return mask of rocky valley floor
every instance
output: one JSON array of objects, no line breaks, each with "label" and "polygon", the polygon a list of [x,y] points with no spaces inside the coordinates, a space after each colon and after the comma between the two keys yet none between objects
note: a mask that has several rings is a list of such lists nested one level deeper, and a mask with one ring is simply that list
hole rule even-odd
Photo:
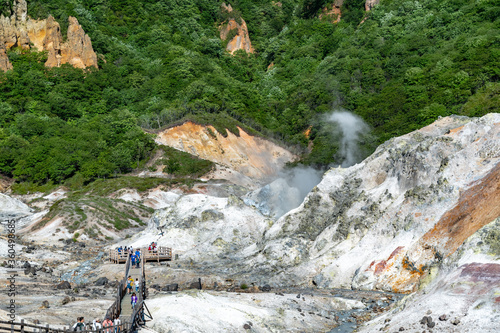
[{"label": "rocky valley floor", "polygon": [[[191,270],[183,264],[173,262],[147,263],[147,271],[149,296],[146,303],[154,318],[146,326],[159,332],[215,332],[219,331],[292,332],[351,332],[360,325],[391,309],[402,296],[391,293],[334,289],[328,290],[313,288],[272,288],[268,285],[237,285],[232,279],[214,275],[200,275],[198,270]],[[124,265],[110,263],[98,244],[71,243],[50,246],[31,243],[19,245],[17,275],[15,285],[16,318],[63,328],[73,324],[76,317],[82,315],[89,321],[103,317],[108,307],[112,304],[118,282],[122,278]],[[13,270],[0,267],[0,278],[3,285],[9,284],[8,278]],[[0,320],[8,320],[7,313],[2,309]],[[174,283],[178,285],[176,291],[169,290]],[[5,294],[2,299],[9,301]],[[201,281],[201,291],[197,282]]]},{"label": "rocky valley floor", "polygon": [[[260,188],[245,191],[242,185],[215,183],[196,184],[188,188],[167,189],[156,186],[145,191],[127,188],[107,192],[98,206],[85,195],[75,198],[61,190],[50,194],[39,194],[15,198],[0,193],[0,217],[2,221],[16,220],[16,246],[8,243],[9,226],[0,224],[0,274],[0,283],[9,289],[8,252],[15,251],[16,316],[62,327],[72,324],[77,316],[85,316],[87,321],[103,317],[116,292],[117,281],[123,278],[124,265],[112,264],[107,260],[108,250],[121,246],[146,247],[152,242],[173,249],[173,262],[147,263],[148,306],[153,318],[147,327],[160,333],[203,332],[393,332],[430,333],[444,332],[497,333],[500,320],[500,138],[500,114],[490,114],[482,118],[446,117],[418,131],[387,141],[362,162],[347,168],[330,168],[303,201],[296,189],[284,179],[278,179]],[[116,213],[118,205],[124,211],[136,209],[137,223],[121,230],[104,221],[100,210]],[[68,220],[65,224],[49,211],[66,197],[73,200],[59,210]],[[9,304],[10,296],[3,292],[0,303]],[[0,321],[8,318],[5,306],[0,312]],[[90,220],[98,226],[92,238]],[[293,208],[282,209],[291,202],[298,202]],[[68,223],[79,218],[81,226]]]}]

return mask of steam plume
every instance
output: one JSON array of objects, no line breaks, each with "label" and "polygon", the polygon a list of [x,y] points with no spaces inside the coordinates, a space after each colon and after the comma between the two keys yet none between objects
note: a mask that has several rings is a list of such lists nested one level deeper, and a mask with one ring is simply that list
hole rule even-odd
[{"label": "steam plume", "polygon": [[347,111],[336,111],[328,116],[327,120],[331,122],[337,123],[341,132],[342,136],[340,143],[340,147],[339,151],[340,155],[343,160],[341,166],[344,167],[348,167],[353,165],[362,160],[363,155],[358,146],[360,137],[360,135],[369,131],[368,125],[358,116]]}]

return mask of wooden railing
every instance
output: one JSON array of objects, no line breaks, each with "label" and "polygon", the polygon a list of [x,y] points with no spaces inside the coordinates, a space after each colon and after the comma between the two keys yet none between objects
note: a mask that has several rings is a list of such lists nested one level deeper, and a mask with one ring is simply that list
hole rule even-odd
[{"label": "wooden railing", "polygon": [[128,253],[124,251],[120,251],[119,253],[116,249],[110,249],[109,252],[109,257],[110,261],[117,262],[119,262],[127,259],[128,257]]},{"label": "wooden railing", "polygon": [[[31,333],[54,333],[73,332],[72,327],[55,328],[51,327],[47,324],[46,326],[30,324],[24,322],[24,319],[21,319],[21,322],[7,321],[0,321],[0,332],[8,332]],[[81,333],[114,333],[116,328],[121,332],[125,333],[134,331],[132,324],[127,322],[120,325],[103,328],[97,330],[93,330],[90,326],[92,324],[87,324],[86,329],[76,332]]]},{"label": "wooden railing", "polygon": [[141,255],[145,256],[146,260],[149,259],[155,259],[159,262],[161,258],[162,259],[172,260],[172,249],[168,247],[158,246],[155,250],[141,249]]},{"label": "wooden railing", "polygon": [[108,309],[106,313],[106,317],[110,318],[112,320],[119,316],[121,311],[121,301],[126,292],[127,282],[127,278],[129,274],[131,261],[128,255],[125,266],[125,273],[123,278],[117,287],[117,293],[114,301],[112,305]]},{"label": "wooden railing", "polygon": [[[172,260],[172,249],[168,247],[160,246],[153,250],[149,250],[146,248],[140,248],[141,256],[141,261],[143,258],[147,261],[155,260],[159,262],[161,260]],[[109,260],[113,262],[118,263],[125,261],[126,258],[128,258],[128,253],[123,251],[119,252],[117,249],[109,249]]]},{"label": "wooden railing", "polygon": [[146,259],[145,256],[141,256],[141,274],[139,282],[139,293],[137,303],[131,316],[130,321],[132,329],[136,329],[138,325],[141,325],[145,323],[144,312],[144,300],[146,299],[147,295],[146,283],[145,268]]},{"label": "wooden railing", "polygon": [[[92,329],[91,324],[87,324],[86,329],[76,332],[83,333],[114,333],[116,328],[117,332],[124,333],[136,332],[137,326],[144,323],[144,301],[147,296],[145,268],[146,256],[141,256],[141,264],[140,288],[138,297],[138,301],[129,321],[125,321],[120,325],[103,328],[96,330]],[[45,326],[25,323],[23,318],[21,322],[7,321],[0,321],[0,332],[38,333],[54,333],[73,332],[72,327],[54,328],[47,325]],[[125,273],[117,288],[117,293],[114,302],[108,309],[106,313],[106,317],[112,320],[120,316],[121,308],[121,302],[123,297],[126,293],[127,279],[131,266],[130,256],[127,255],[125,267]]]}]

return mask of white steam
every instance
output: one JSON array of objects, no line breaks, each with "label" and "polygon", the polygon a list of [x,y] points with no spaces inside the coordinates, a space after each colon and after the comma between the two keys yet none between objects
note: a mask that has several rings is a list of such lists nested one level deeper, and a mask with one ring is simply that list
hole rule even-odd
[{"label": "white steam", "polygon": [[339,152],[340,156],[343,160],[341,166],[344,167],[349,167],[361,161],[364,156],[363,155],[359,148],[359,143],[360,135],[369,131],[369,126],[364,122],[362,118],[347,111],[336,111],[327,117],[328,121],[337,123],[342,136],[340,142]]},{"label": "white steam", "polygon": [[[276,219],[293,209],[299,206],[310,191],[321,181],[324,170],[317,170],[311,167],[297,167],[290,169],[282,170],[279,174],[278,178],[261,188],[246,194],[243,199],[246,204],[254,206],[263,214]],[[342,161],[341,167],[349,167],[360,161],[365,157],[359,146],[360,138],[369,131],[369,126],[359,117],[347,111],[337,111],[327,116],[326,121],[338,125],[323,126],[322,131],[327,131],[339,137],[339,147],[337,159]]]},{"label": "white steam", "polygon": [[280,177],[269,184],[257,190],[248,193],[243,199],[246,204],[254,206],[264,215],[276,218],[276,219],[285,214],[289,211],[299,206],[305,197],[321,180],[323,172],[309,167],[296,167],[296,168],[284,170],[280,173]]}]

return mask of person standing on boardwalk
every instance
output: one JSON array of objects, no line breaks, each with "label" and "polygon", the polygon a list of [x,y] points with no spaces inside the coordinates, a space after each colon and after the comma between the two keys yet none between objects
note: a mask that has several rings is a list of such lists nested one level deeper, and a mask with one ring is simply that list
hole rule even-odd
[{"label": "person standing on boardwalk", "polygon": [[105,330],[104,332],[106,333],[110,333],[113,331],[109,328],[113,326],[113,322],[111,321],[109,317],[106,317],[106,318],[103,323],[102,325]]},{"label": "person standing on boardwalk", "polygon": [[136,278],[135,283],[135,291],[138,292],[139,288],[139,278]]},{"label": "person standing on boardwalk", "polygon": [[139,249],[137,249],[135,253],[136,259],[136,268],[139,268],[140,260],[141,253]]},{"label": "person standing on boardwalk", "polygon": [[121,319],[120,321],[119,316],[115,316],[117,317],[115,318],[113,323],[115,327],[114,333],[120,333],[121,327],[120,328],[121,323]]},{"label": "person standing on boardwalk", "polygon": [[95,331],[102,329],[102,325],[100,321],[101,321],[100,319],[96,318],[93,322],[92,329]]},{"label": "person standing on boardwalk", "polygon": [[131,294],[132,292],[132,286],[134,282],[133,278],[130,275],[127,280],[127,286],[128,294]]},{"label": "person standing on boardwalk", "polygon": [[73,331],[81,331],[85,330],[84,317],[79,317],[78,316],[77,321],[72,327]]},{"label": "person standing on boardwalk", "polygon": [[131,297],[131,303],[132,309],[134,309],[138,299],[135,293],[136,292],[134,292]]},{"label": "person standing on boardwalk", "polygon": [[132,267],[136,265],[136,256],[137,255],[133,254],[132,253],[131,258]]}]

